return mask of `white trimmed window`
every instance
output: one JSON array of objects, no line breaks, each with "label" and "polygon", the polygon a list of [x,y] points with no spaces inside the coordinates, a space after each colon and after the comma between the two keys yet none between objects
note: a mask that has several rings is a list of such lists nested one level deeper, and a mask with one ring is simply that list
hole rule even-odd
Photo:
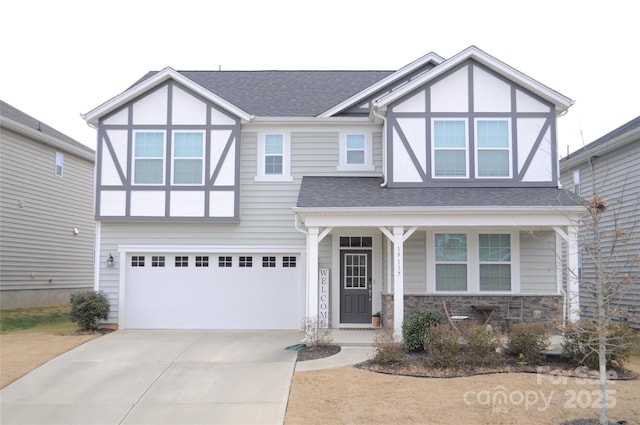
[{"label": "white trimmed window", "polygon": [[137,185],[160,185],[164,184],[165,140],[165,132],[135,132],[134,137],[134,149],[133,174],[134,176],[133,183]]},{"label": "white trimmed window", "polygon": [[56,152],[55,155],[55,163],[54,170],[55,176],[61,177],[63,176],[64,158],[64,154],[60,153],[61,152]]},{"label": "white trimmed window", "polygon": [[432,119],[432,174],[434,178],[468,178],[468,147],[467,120],[461,119]]},{"label": "white trimmed window", "polygon": [[258,147],[258,167],[256,181],[278,181],[289,182],[293,181],[290,170],[290,155],[291,149],[288,135],[283,133],[264,133],[259,136]]},{"label": "white trimmed window", "polygon": [[519,270],[519,232],[482,231],[454,232],[429,232],[427,240],[427,269],[433,271],[429,274],[427,285],[429,291],[444,292],[492,293],[502,292],[507,293],[520,291]]},{"label": "white trimmed window", "polygon": [[338,171],[374,171],[372,149],[372,142],[370,133],[342,133],[340,137],[340,150]]},{"label": "white trimmed window", "polygon": [[478,235],[479,241],[479,287],[480,291],[511,291],[511,263],[512,259],[511,250],[511,234],[485,234],[481,233]]},{"label": "white trimmed window", "polygon": [[510,121],[506,119],[476,119],[475,124],[476,168],[476,178],[510,178],[512,175],[512,166]]},{"label": "white trimmed window", "polygon": [[573,189],[575,194],[579,196],[581,195],[581,179],[580,170],[578,169],[573,172]]},{"label": "white trimmed window", "polygon": [[173,185],[202,185],[204,181],[204,134],[201,132],[190,132],[176,131],[173,135],[173,146],[172,153],[173,157],[172,178]]},{"label": "white trimmed window", "polygon": [[461,233],[437,233],[435,236],[435,285],[437,291],[467,291],[467,263],[468,259],[467,250],[467,234]]}]

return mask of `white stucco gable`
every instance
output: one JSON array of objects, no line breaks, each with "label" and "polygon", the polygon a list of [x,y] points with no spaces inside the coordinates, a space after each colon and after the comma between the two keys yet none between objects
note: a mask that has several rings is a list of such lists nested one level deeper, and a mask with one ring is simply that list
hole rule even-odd
[{"label": "white stucco gable", "polygon": [[210,101],[224,110],[244,121],[250,121],[253,117],[251,115],[189,79],[170,67],[166,67],[161,71],[149,78],[139,83],[85,114],[82,114],[82,118],[91,126],[97,126],[100,118],[113,111],[144,93],[171,79],[177,82],[194,93]]}]

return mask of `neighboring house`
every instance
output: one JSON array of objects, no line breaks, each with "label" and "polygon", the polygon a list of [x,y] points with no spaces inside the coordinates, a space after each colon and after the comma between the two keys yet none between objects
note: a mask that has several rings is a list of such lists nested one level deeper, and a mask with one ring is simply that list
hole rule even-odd
[{"label": "neighboring house", "polygon": [[[89,124],[98,128],[96,187],[96,209],[99,268],[95,287],[108,293],[112,306],[110,320],[123,328],[299,329],[304,319],[318,320],[323,327],[371,327],[371,314],[382,310],[385,324],[399,331],[405,315],[420,307],[443,309],[443,301],[450,301],[452,311],[481,320],[484,313],[471,305],[496,305],[493,318],[503,325],[508,300],[524,301],[524,320],[560,321],[564,312],[577,319],[577,284],[569,282],[569,297],[563,291],[560,253],[563,239],[576,240],[570,220],[583,210],[573,193],[557,188],[556,119],[572,105],[571,100],[473,46],[446,60],[432,52],[397,71],[180,71],[169,68],[147,74],[130,88],[84,115]],[[567,254],[570,268],[578,265],[575,249]]]},{"label": "neighboring house", "polygon": [[[561,159],[561,181],[564,187],[572,190],[588,202],[596,195],[605,200],[607,207],[600,223],[602,245],[606,266],[607,271],[616,273],[614,280],[622,292],[615,294],[611,304],[618,318],[628,322],[630,326],[640,330],[640,217],[638,213],[640,206],[640,116]],[[587,228],[581,234],[579,246],[581,257],[580,308],[586,317],[593,318],[596,313],[594,287],[595,266],[594,255],[589,254],[589,241],[594,233]],[[618,231],[617,246],[613,252],[613,256],[609,254],[614,229]],[[634,282],[629,285],[621,285],[625,278]]]},{"label": "neighboring house", "polygon": [[93,178],[95,151],[0,100],[0,296],[2,309],[64,304],[69,303],[69,296],[73,291],[91,289],[94,281],[94,247],[95,225],[93,205]]}]

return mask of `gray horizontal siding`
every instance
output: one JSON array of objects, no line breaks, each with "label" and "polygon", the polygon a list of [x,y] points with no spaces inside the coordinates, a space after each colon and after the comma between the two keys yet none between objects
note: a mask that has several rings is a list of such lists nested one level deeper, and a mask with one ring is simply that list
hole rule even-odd
[{"label": "gray horizontal siding", "polygon": [[[93,256],[95,225],[93,218],[93,162],[33,140],[14,132],[3,128],[0,146],[0,168],[2,172],[0,187],[0,282],[2,290],[17,289],[40,289],[91,288],[93,284]],[[55,151],[64,153],[63,177],[54,176]],[[80,231],[76,237],[71,232],[74,227]]]},{"label": "gray horizontal siding", "polygon": [[[640,265],[640,224],[638,211],[640,207],[640,142],[635,142],[593,159],[591,167],[587,162],[579,165],[581,177],[581,195],[589,201],[595,195],[601,196],[608,206],[601,218],[599,227],[602,250],[606,255],[601,264],[605,264],[608,272],[616,272],[619,277],[635,276],[635,283],[622,287],[618,285],[619,293],[615,295],[612,303],[614,314],[630,323],[634,327],[640,329],[640,282],[638,276]],[[593,317],[595,300],[594,292],[596,252],[587,248],[593,241],[593,231],[586,228],[580,232],[580,239],[582,258],[582,268],[580,304],[585,317]],[[616,230],[621,231],[622,235],[612,256],[606,253],[611,243],[613,234]],[[565,179],[572,178],[573,170],[563,170]]]},{"label": "gray horizontal siding", "polygon": [[521,292],[527,294],[540,294],[549,293],[553,294],[557,293],[557,286],[556,282],[557,276],[557,257],[555,251],[555,232],[551,231],[537,231],[535,232],[520,232],[520,248],[521,268],[520,272],[521,280]]},{"label": "gray horizontal siding", "polygon": [[404,289],[407,294],[423,294],[427,292],[426,283],[426,271],[425,267],[426,261],[426,233],[423,231],[416,231],[410,238],[405,241],[403,250],[404,254]]}]

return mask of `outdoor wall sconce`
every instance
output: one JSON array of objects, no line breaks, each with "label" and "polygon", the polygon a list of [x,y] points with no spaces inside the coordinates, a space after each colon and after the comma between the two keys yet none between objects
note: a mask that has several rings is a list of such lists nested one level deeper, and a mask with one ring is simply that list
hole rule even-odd
[{"label": "outdoor wall sconce", "polygon": [[107,267],[113,267],[114,265],[114,258],[110,253],[107,259]]}]

